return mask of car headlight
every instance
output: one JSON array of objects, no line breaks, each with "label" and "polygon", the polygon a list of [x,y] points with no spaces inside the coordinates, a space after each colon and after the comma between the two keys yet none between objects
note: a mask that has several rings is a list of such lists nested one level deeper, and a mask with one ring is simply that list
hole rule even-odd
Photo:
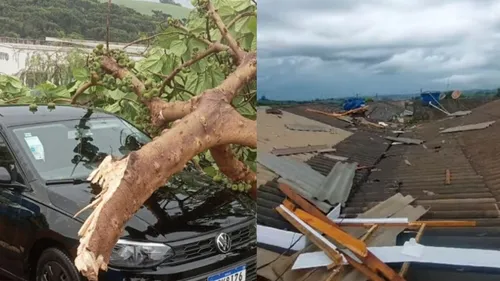
[{"label": "car headlight", "polygon": [[110,257],[110,264],[117,267],[140,268],[157,266],[166,259],[174,255],[172,248],[165,244],[148,242],[137,242],[120,239],[115,246]]}]

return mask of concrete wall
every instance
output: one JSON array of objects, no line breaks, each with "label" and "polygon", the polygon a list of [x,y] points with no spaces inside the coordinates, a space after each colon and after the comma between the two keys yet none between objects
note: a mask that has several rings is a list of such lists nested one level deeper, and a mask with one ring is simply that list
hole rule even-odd
[{"label": "concrete wall", "polygon": [[[45,57],[57,58],[59,64],[65,63],[67,55],[68,54],[73,51],[78,51],[84,53],[91,52],[96,45],[103,42],[92,41],[60,40],[51,38],[50,42],[56,42],[62,44],[77,44],[82,47],[64,47],[45,44],[49,41],[37,43],[35,42],[31,42],[19,40],[19,42],[10,42],[0,39],[0,74],[14,75],[18,76],[22,71],[26,69],[28,63],[31,57],[38,55]],[[131,58],[137,60],[141,58],[135,53],[130,53]],[[118,48],[124,46],[110,45],[110,48]],[[136,52],[138,48],[129,48]]]}]

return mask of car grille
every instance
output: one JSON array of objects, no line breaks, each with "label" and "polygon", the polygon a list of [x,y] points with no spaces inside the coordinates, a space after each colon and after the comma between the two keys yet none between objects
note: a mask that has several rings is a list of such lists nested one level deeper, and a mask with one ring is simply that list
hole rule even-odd
[{"label": "car grille", "polygon": [[[215,244],[215,238],[217,234],[214,235],[207,238],[190,243],[176,246],[173,246],[175,256],[165,261],[162,265],[174,265],[189,262],[213,256],[219,253]],[[232,249],[236,249],[248,243],[256,240],[256,231],[254,225],[249,225],[242,228],[232,231],[226,233],[230,235],[232,242]]]}]

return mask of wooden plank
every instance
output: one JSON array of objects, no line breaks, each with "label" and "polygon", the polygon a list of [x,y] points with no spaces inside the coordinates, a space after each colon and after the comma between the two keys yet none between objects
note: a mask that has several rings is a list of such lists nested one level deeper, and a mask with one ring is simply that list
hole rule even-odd
[{"label": "wooden plank", "polygon": [[437,220],[435,221],[420,221],[404,223],[393,223],[389,222],[385,223],[384,222],[376,223],[346,223],[341,221],[336,223],[338,226],[361,227],[371,227],[375,225],[382,227],[403,227],[411,229],[418,229],[424,224],[428,227],[473,227],[477,225],[477,221],[445,221]]},{"label": "wooden plank", "polygon": [[446,185],[450,185],[451,183],[451,174],[449,169],[446,169],[445,176],[445,183]]},{"label": "wooden plank", "polygon": [[309,213],[319,218],[324,219],[329,220],[319,209],[314,206],[308,201],[298,194],[288,185],[284,183],[279,183],[278,187],[290,200]]},{"label": "wooden plank", "polygon": [[291,224],[309,239],[313,243],[319,248],[324,251],[327,256],[333,261],[337,264],[341,264],[343,259],[341,255],[322,240],[311,232],[305,227],[296,220],[289,214],[279,206],[276,209],[278,213],[279,213]]},{"label": "wooden plank", "polygon": [[[379,272],[385,276],[389,280],[405,280],[388,266],[370,252],[368,250],[364,242],[349,235],[332,223],[327,223],[299,209],[294,213],[302,220],[320,232],[325,234],[354,253],[357,257],[361,259],[364,265],[371,269],[371,273]],[[352,265],[360,272],[368,276],[367,273],[366,268],[359,268],[360,264],[353,260],[347,255],[343,255],[349,262]]]},{"label": "wooden plank", "polygon": [[[404,226],[400,228],[390,228],[380,229],[374,233],[372,238],[369,244],[371,246],[391,246],[395,245],[397,236],[400,232],[404,230]],[[415,207],[408,205],[401,210],[392,215],[395,217],[408,217],[409,221],[414,221],[421,217],[427,211],[421,206]],[[344,278],[343,281],[365,281],[364,276],[358,272],[354,271],[350,271]]]},{"label": "wooden plank", "polygon": [[[404,196],[399,193],[394,195],[388,199],[380,203],[363,213],[357,216],[357,218],[373,218],[390,217],[414,201],[414,198],[410,196]],[[328,277],[330,273],[324,268],[318,268],[311,277],[306,280],[309,281],[314,281],[323,280]],[[356,237],[362,237],[366,233],[366,229],[355,227],[344,227],[343,230],[347,232]],[[345,267],[345,270],[339,274],[339,280],[343,280],[343,277],[349,276],[350,272],[355,270],[351,267]],[[314,246],[314,248],[307,251],[308,252],[319,250]],[[287,280],[294,281],[297,279],[287,279]],[[372,234],[377,230],[378,229],[372,230]],[[363,276],[363,281],[367,280]],[[294,273],[298,271],[296,271],[289,271]],[[292,260],[295,261],[296,257]]]},{"label": "wooden plank", "polygon": [[306,212],[300,209],[296,209],[295,213],[300,219],[317,230],[325,234],[333,239],[353,252],[357,255],[365,258],[368,254],[368,250],[365,243],[353,237],[341,229],[332,222],[325,221],[318,218],[313,215]]},{"label": "wooden plank", "polygon": [[[406,274],[409,268],[410,263],[409,262],[405,262],[402,267],[399,273],[400,276],[404,277]],[[415,238],[415,241],[418,242],[419,242],[422,236],[426,226],[424,223],[420,228]]]}]

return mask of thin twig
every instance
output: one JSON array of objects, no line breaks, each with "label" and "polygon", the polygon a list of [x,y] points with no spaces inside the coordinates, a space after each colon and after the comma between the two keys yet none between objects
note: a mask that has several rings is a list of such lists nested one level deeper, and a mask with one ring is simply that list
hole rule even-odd
[{"label": "thin twig", "polygon": [[256,15],[256,13],[254,12],[246,12],[244,13],[238,14],[237,16],[230,21],[227,25],[227,29],[230,29],[236,22],[244,17],[247,17]]},{"label": "thin twig", "polygon": [[158,33],[160,34],[157,34],[150,36],[146,38],[138,39],[129,43],[128,43],[122,48],[125,49],[130,46],[136,44],[146,41],[150,41],[150,40],[155,38],[159,36],[160,35],[162,35],[162,33]]},{"label": "thin twig", "polygon": [[111,10],[112,0],[108,0],[108,7],[107,20],[106,33],[107,31],[106,46],[108,53],[109,51],[110,33],[110,16]]},{"label": "thin twig", "polygon": [[78,97],[82,94],[89,88],[92,86],[96,85],[95,84],[91,82],[87,82],[84,84],[79,88],[77,90],[71,99],[71,104],[75,104]]},{"label": "thin twig", "polygon": [[166,86],[170,84],[174,77],[183,69],[190,66],[204,58],[212,54],[223,51],[225,49],[223,45],[216,43],[211,43],[210,47],[204,51],[198,54],[194,57],[176,68],[163,80],[160,90],[160,97],[164,92],[164,90]]},{"label": "thin twig", "polygon": [[220,16],[216,11],[214,6],[210,0],[208,2],[208,12],[210,16],[211,16],[219,30],[221,32],[222,38],[225,38],[230,48],[234,53],[234,54],[241,62],[241,59],[245,56],[245,52],[241,49],[238,43],[229,32],[226,26],[222,20]]}]

